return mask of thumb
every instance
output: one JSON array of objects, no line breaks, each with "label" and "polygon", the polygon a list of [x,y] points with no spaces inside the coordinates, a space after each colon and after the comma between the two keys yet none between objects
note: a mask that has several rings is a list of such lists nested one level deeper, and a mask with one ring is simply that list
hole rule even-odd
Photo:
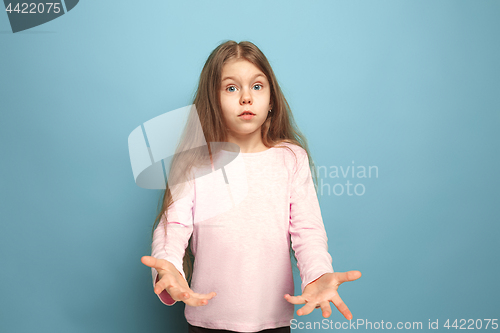
[{"label": "thumb", "polygon": [[145,256],[141,257],[141,262],[145,265],[152,268],[159,269],[163,269],[163,264],[162,259],[158,259],[154,257],[150,256]]},{"label": "thumb", "polygon": [[344,272],[338,272],[336,273],[336,277],[340,284],[345,282],[352,281],[359,279],[361,276],[362,275],[360,271],[354,270],[350,271]]}]

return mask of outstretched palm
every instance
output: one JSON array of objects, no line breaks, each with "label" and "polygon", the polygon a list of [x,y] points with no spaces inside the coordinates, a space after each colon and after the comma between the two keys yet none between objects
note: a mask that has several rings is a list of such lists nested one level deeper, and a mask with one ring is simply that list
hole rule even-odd
[{"label": "outstretched palm", "polygon": [[175,267],[173,264],[166,260],[160,259],[150,256],[142,256],[141,261],[144,265],[157,269],[159,280],[155,285],[154,292],[159,295],[165,289],[175,301],[182,301],[188,305],[193,306],[202,306],[208,304],[209,300],[216,296],[215,291],[208,294],[202,294],[194,292],[189,286],[185,279]]},{"label": "outstretched palm", "polygon": [[302,295],[298,296],[290,296],[288,293],[284,296],[287,301],[293,304],[306,304],[297,311],[297,316],[306,315],[311,313],[314,309],[319,307],[321,308],[323,317],[328,318],[332,313],[329,302],[332,302],[335,306],[344,316],[348,320],[352,320],[352,314],[337,292],[339,286],[344,282],[353,281],[361,277],[361,272],[357,271],[350,271],[344,272],[327,273],[310,283],[304,288]]}]

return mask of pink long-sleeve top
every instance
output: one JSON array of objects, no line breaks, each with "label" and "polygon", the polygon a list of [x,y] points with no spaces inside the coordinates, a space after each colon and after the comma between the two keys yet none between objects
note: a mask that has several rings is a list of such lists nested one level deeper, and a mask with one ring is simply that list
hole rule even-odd
[{"label": "pink long-sleeve top", "polygon": [[[301,289],[324,274],[333,272],[332,259],[328,251],[327,237],[305,150],[293,144],[283,143],[278,145],[290,147],[295,155],[289,149],[274,147],[258,153],[239,153],[236,158],[223,168],[193,179],[186,184],[186,195],[174,202],[154,232],[151,256],[170,261],[185,278],[182,261],[191,236],[191,250],[195,257],[191,287],[194,292],[203,293],[217,292],[216,296],[203,306],[185,306],[185,317],[190,324],[207,328],[251,332],[290,325],[295,307],[284,298],[284,294],[294,295],[294,286],[289,248],[291,241],[296,257],[302,283]],[[171,305],[176,302],[164,291],[158,296],[164,304]],[[157,280],[157,271],[152,269],[154,285]],[[219,156],[214,156],[214,161],[227,152],[223,150]]]}]

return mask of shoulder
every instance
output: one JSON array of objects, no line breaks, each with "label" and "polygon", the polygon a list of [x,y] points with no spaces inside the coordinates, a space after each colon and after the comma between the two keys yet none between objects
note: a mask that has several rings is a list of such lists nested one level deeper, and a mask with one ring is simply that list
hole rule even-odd
[{"label": "shoulder", "polygon": [[305,149],[298,145],[293,143],[286,142],[282,142],[277,144],[273,147],[280,149],[282,149],[290,152],[293,156],[294,153],[297,157],[304,158],[304,156],[307,156],[307,152]]},{"label": "shoulder", "polygon": [[280,149],[286,161],[286,164],[295,170],[303,164],[308,164],[308,155],[306,150],[300,146],[296,144],[287,142],[281,142],[274,146],[276,149]]}]

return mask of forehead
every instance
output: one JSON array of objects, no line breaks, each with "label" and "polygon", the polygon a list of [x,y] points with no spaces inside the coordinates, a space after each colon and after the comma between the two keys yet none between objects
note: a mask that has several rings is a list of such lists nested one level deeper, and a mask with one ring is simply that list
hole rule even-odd
[{"label": "forehead", "polygon": [[222,69],[222,76],[221,80],[223,81],[226,79],[247,80],[251,80],[259,75],[259,79],[266,79],[265,74],[256,66],[250,62],[244,59],[231,59],[225,63]]}]

